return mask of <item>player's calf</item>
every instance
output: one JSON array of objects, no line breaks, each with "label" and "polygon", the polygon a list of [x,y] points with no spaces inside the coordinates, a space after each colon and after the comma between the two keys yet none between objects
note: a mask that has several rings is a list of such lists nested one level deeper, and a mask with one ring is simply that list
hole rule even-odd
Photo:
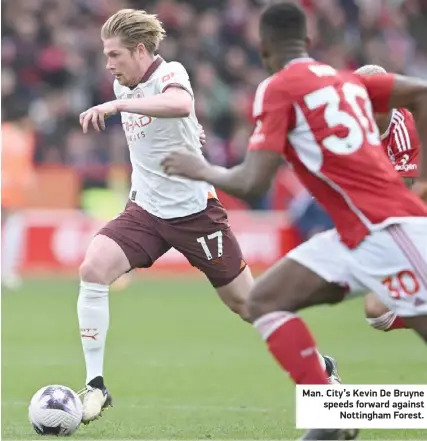
[{"label": "player's calf", "polygon": [[426,315],[422,315],[411,317],[405,317],[405,320],[407,324],[407,327],[416,331],[419,336],[427,343],[427,313]]},{"label": "player's calf", "polygon": [[327,304],[338,303],[343,299],[346,289],[343,287],[333,283],[329,283],[320,277],[308,268],[289,258],[285,258],[280,261],[270,269],[257,279],[248,297],[248,310],[251,320],[254,321],[266,314],[276,311],[282,311],[295,312],[308,307],[320,304]]},{"label": "player's calf", "polygon": [[99,417],[103,409],[111,405],[111,398],[103,382],[103,368],[106,339],[109,326],[109,285],[118,277],[130,269],[130,264],[120,246],[106,235],[97,235],[92,241],[88,249],[83,263],[80,268],[81,281],[77,307],[81,338],[86,367],[86,386],[84,390],[83,407],[83,422],[86,423]]},{"label": "player's calf", "polygon": [[255,327],[257,328],[266,342],[270,351],[284,370],[286,370],[297,384],[330,384],[329,379],[321,360],[313,338],[305,323],[293,312],[313,304],[336,302],[343,298],[344,290],[338,286],[327,282],[302,265],[290,259],[283,259],[257,280],[249,295],[248,302],[248,311]]},{"label": "player's calf", "polygon": [[404,329],[408,328],[402,318],[398,317],[395,313],[391,311],[379,300],[375,294],[371,293],[365,296],[364,306],[366,319],[369,325],[375,329],[383,331],[390,331],[396,329]]}]

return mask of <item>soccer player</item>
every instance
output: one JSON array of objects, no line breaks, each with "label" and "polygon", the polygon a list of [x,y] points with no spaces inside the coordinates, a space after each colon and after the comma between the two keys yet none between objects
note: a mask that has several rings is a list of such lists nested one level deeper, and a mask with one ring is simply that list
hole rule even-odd
[{"label": "soccer player", "polygon": [[[172,247],[181,252],[191,264],[204,273],[226,305],[245,320],[249,321],[245,300],[253,284],[253,279],[236,239],[228,224],[227,213],[216,197],[213,186],[204,182],[195,183],[186,179],[166,176],[160,163],[167,153],[183,145],[200,157],[200,130],[194,109],[193,91],[185,68],[178,62],[167,62],[154,54],[164,36],[164,30],[156,17],[140,10],[124,9],[111,16],[102,27],[101,35],[107,60],[107,67],[115,76],[114,89],[117,99],[91,108],[80,115],[80,122],[85,133],[92,127],[99,131],[105,128],[105,117],[120,112],[124,131],[128,142],[133,171],[130,199],[124,211],[99,231],[90,244],[80,270],[81,283],[78,304],[78,314],[87,373],[83,404],[83,422],[87,423],[97,418],[105,407],[111,405],[111,398],[104,384],[103,371],[104,350],[109,323],[109,309],[108,300],[109,286],[122,275],[135,268],[147,268]],[[319,360],[333,383],[339,380],[334,360],[319,355]]]},{"label": "soccer player", "polygon": [[[384,151],[394,166],[395,170],[400,174],[408,188],[412,187],[418,175],[418,169],[420,144],[413,116],[407,109],[402,108],[400,109],[394,109],[384,114],[376,114],[375,118],[380,131],[382,144]],[[375,329],[386,331],[390,331],[396,329],[405,329],[407,327],[403,319],[399,317],[382,304],[375,294],[371,293],[365,297],[365,313],[368,323]],[[380,66],[374,65],[366,65],[356,70],[356,74],[367,75],[379,75],[387,73],[385,69]]]},{"label": "soccer player", "polygon": [[[259,85],[254,100],[253,109],[256,125],[244,163],[229,170],[214,166],[187,151],[172,152],[162,163],[166,172],[208,182],[229,193],[243,198],[249,195],[265,193],[284,156],[291,164],[303,184],[324,207],[337,228],[318,234],[292,251],[256,280],[248,300],[248,310],[251,320],[266,342],[270,351],[280,365],[297,384],[327,384],[328,380],[316,354],[316,344],[308,328],[297,314],[300,309],[319,304],[336,303],[357,293],[375,292],[389,309],[405,319],[406,323],[427,342],[427,208],[416,194],[425,197],[427,193],[427,155],[423,155],[420,176],[412,191],[407,189],[382,150],[380,135],[372,113],[385,113],[394,108],[409,108],[417,117],[417,128],[421,139],[427,138],[427,82],[395,75],[362,76],[349,72],[340,72],[329,66],[309,58],[307,51],[306,19],[303,11],[295,4],[282,2],[271,5],[262,13],[260,21],[261,55],[268,69],[276,73]],[[311,429],[302,439],[344,439],[345,435],[341,429]]]}]

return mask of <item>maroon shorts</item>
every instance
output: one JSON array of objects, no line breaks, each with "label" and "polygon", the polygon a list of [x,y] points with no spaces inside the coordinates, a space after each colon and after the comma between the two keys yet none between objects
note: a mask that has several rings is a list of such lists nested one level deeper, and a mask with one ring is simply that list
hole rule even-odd
[{"label": "maroon shorts", "polygon": [[227,212],[217,199],[209,199],[207,208],[201,212],[184,217],[169,219],[161,219],[151,214],[133,202],[129,202],[122,213],[102,228],[98,233],[112,239],[121,247],[128,259],[132,268],[148,268],[159,258],[172,247],[181,252],[187,259],[189,263],[204,273],[214,287],[220,287],[226,285],[232,281],[242,272],[246,265],[239,245],[228,223]]}]

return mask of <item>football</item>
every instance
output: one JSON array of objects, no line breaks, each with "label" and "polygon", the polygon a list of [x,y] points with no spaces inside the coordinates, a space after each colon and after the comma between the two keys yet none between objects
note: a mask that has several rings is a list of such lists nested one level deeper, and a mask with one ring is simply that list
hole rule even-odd
[{"label": "football", "polygon": [[68,436],[74,433],[80,425],[82,417],[82,402],[76,393],[71,389],[65,386],[59,385],[49,385],[38,390],[34,395],[31,400],[29,408],[29,419],[35,431],[40,435],[45,435]]}]

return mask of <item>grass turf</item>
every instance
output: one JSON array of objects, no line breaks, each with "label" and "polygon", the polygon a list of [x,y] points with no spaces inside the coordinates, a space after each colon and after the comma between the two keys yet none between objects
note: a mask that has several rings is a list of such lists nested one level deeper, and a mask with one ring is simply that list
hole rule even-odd
[{"label": "grass turf", "polygon": [[[111,322],[106,356],[105,377],[116,405],[106,412],[101,420],[80,428],[72,437],[78,439],[179,439],[266,440],[295,439],[301,432],[294,429],[294,387],[269,355],[256,332],[232,314],[221,304],[208,284],[202,280],[151,279],[137,281],[125,291],[111,294]],[[25,440],[38,438],[29,425],[27,414],[29,400],[37,389],[48,384],[65,384],[78,391],[84,384],[85,374],[76,315],[77,281],[58,279],[28,280],[20,291],[2,293],[2,439]],[[303,314],[314,332],[321,350],[337,358],[343,379],[346,383],[427,384],[426,353],[420,341],[409,331],[396,331],[386,334],[370,329],[364,322],[361,301],[357,300],[335,307],[315,308]],[[427,431],[411,430],[363,430],[361,439],[425,439]]]}]

